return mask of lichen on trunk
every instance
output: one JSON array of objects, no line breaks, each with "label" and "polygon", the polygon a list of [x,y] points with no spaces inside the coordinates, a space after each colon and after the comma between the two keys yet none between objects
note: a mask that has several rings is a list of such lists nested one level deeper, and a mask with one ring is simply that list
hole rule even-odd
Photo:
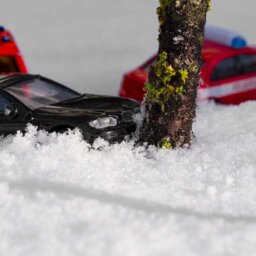
[{"label": "lichen on trunk", "polygon": [[204,36],[204,29],[207,11],[210,7],[210,0],[159,0],[160,5],[157,11],[160,25],[159,32],[159,48],[157,61],[150,69],[148,82],[145,84],[146,96],[144,103],[145,112],[145,116],[141,133],[141,140],[158,146],[167,148],[181,146],[189,144],[192,136],[192,124],[195,117],[197,89],[199,82],[199,75],[201,64],[201,53]]}]

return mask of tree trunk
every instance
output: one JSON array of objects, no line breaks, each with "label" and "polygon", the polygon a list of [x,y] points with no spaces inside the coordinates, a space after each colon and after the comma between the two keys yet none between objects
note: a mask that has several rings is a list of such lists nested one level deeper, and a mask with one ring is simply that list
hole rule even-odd
[{"label": "tree trunk", "polygon": [[146,92],[146,96],[144,104],[145,112],[145,116],[141,133],[141,140],[157,146],[169,148],[189,144],[192,136],[192,124],[195,117],[197,89],[199,82],[199,75],[201,64],[201,53],[204,36],[204,28],[206,20],[206,13],[209,8],[210,0],[160,0],[160,6],[157,10],[160,24],[159,45],[158,57],[156,63],[150,68],[149,79],[145,86]]}]

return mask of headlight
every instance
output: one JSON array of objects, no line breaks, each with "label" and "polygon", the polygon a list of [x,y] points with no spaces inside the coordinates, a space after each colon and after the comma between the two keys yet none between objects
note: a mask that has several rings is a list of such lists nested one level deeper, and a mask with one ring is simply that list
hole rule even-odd
[{"label": "headlight", "polygon": [[117,119],[113,117],[102,117],[104,118],[99,118],[90,122],[89,123],[90,126],[97,129],[102,129],[108,127],[112,127],[117,125]]}]

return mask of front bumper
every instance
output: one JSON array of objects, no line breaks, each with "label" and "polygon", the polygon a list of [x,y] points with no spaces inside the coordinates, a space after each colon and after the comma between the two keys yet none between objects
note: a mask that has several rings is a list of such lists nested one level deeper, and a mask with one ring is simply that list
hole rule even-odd
[{"label": "front bumper", "polygon": [[123,128],[118,129],[106,130],[100,130],[92,129],[95,131],[88,133],[88,131],[87,130],[84,134],[83,132],[84,137],[89,143],[93,143],[94,140],[100,137],[101,138],[112,143],[118,142],[118,143],[122,141],[126,136],[131,134],[131,133],[135,132],[136,128],[136,126],[133,122],[133,124],[127,126]]}]

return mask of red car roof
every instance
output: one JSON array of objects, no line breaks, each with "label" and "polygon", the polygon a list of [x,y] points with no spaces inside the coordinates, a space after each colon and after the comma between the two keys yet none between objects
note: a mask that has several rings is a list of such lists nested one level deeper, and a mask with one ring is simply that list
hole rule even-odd
[{"label": "red car roof", "polygon": [[239,48],[239,49],[234,48],[221,44],[211,41],[205,40],[202,51],[202,57],[204,62],[209,62],[213,59],[216,58],[220,58],[221,56],[225,56],[238,54],[245,53],[250,53],[254,52],[256,55],[256,50],[250,47]]},{"label": "red car roof", "polygon": [[12,35],[9,31],[5,30],[4,31],[0,31],[0,55],[16,55],[20,54],[19,48],[18,48]]},{"label": "red car roof", "polygon": [[[202,51],[202,57],[203,61],[209,63],[215,59],[220,59],[238,54],[247,53],[252,54],[256,54],[256,49],[251,47],[235,48],[228,46],[215,42],[207,40],[205,40],[204,43]],[[157,55],[155,54],[147,61],[137,68],[139,69],[143,69],[149,65],[151,65],[153,61],[155,61]]]}]

